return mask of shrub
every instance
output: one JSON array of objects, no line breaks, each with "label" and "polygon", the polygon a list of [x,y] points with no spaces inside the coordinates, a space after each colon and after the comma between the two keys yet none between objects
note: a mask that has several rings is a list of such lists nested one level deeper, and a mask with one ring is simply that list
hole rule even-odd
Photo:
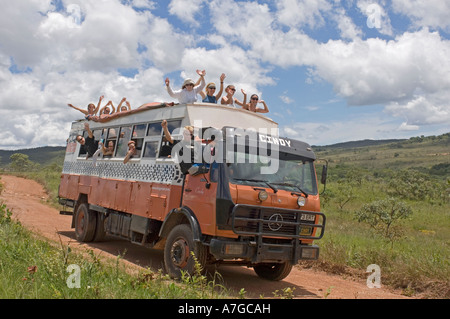
[{"label": "shrub", "polygon": [[400,238],[403,233],[400,225],[397,225],[399,220],[408,218],[413,212],[411,208],[403,202],[397,200],[396,198],[391,197],[387,199],[375,201],[368,204],[363,205],[363,207],[355,213],[356,217],[359,222],[366,222],[379,234],[388,239],[393,243],[395,239]]}]

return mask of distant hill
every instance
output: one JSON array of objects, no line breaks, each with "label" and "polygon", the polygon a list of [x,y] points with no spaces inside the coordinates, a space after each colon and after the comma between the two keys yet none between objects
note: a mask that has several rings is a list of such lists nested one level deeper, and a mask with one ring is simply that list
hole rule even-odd
[{"label": "distant hill", "polygon": [[48,147],[42,147],[30,149],[14,150],[0,150],[0,167],[4,167],[10,163],[10,156],[16,153],[20,153],[28,155],[30,161],[44,165],[50,164],[54,162],[63,162],[66,147],[52,147],[46,146]]},{"label": "distant hill", "polygon": [[330,150],[331,149],[336,149],[340,148],[347,149],[360,147],[375,146],[393,143],[398,142],[406,141],[406,139],[392,139],[380,140],[376,140],[364,139],[366,140],[352,141],[338,143],[330,145],[322,146],[311,146],[315,149],[314,150],[318,151],[326,149]]},{"label": "distant hill", "polygon": [[361,168],[373,171],[387,169],[392,170],[411,169],[415,169],[425,173],[439,176],[444,179],[450,177],[450,133],[446,133],[438,136],[428,136],[412,137],[409,139],[399,140],[395,139],[387,140],[368,140],[348,142],[325,146],[318,146],[313,148],[318,158],[327,159],[331,171],[342,171],[343,174],[352,168]]}]

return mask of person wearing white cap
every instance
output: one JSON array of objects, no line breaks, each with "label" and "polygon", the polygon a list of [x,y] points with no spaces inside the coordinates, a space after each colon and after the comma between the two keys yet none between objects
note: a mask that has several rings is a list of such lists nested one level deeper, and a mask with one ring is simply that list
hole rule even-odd
[{"label": "person wearing white cap", "polygon": [[173,98],[177,98],[180,104],[193,103],[197,101],[197,94],[202,91],[205,86],[205,81],[204,77],[206,74],[205,70],[201,71],[197,70],[197,74],[200,75],[201,79],[200,85],[194,87],[195,83],[192,79],[187,79],[183,82],[182,89],[177,91],[173,91],[170,86],[170,82],[168,78],[166,78],[165,82],[168,94]]}]

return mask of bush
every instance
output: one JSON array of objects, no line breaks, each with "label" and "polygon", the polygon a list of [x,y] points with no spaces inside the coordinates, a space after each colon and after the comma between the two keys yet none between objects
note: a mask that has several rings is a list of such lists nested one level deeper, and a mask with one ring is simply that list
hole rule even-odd
[{"label": "bush", "polygon": [[359,222],[366,222],[379,234],[388,239],[393,243],[395,239],[400,238],[403,233],[401,227],[397,225],[399,220],[408,218],[413,212],[411,208],[403,202],[402,202],[392,197],[387,199],[375,201],[368,204],[363,205],[363,207],[355,213],[356,217]]}]

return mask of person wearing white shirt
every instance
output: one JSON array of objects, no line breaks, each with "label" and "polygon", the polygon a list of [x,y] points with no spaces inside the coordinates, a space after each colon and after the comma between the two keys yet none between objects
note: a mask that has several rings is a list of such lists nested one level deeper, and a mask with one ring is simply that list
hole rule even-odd
[{"label": "person wearing white shirt", "polygon": [[200,85],[194,87],[195,83],[192,79],[186,79],[183,83],[181,90],[173,91],[170,86],[170,82],[169,78],[166,78],[165,82],[168,94],[173,98],[177,98],[180,104],[192,103],[197,102],[197,94],[202,91],[205,86],[205,81],[204,77],[206,74],[205,70],[201,71],[197,69],[197,73],[201,78]]}]

